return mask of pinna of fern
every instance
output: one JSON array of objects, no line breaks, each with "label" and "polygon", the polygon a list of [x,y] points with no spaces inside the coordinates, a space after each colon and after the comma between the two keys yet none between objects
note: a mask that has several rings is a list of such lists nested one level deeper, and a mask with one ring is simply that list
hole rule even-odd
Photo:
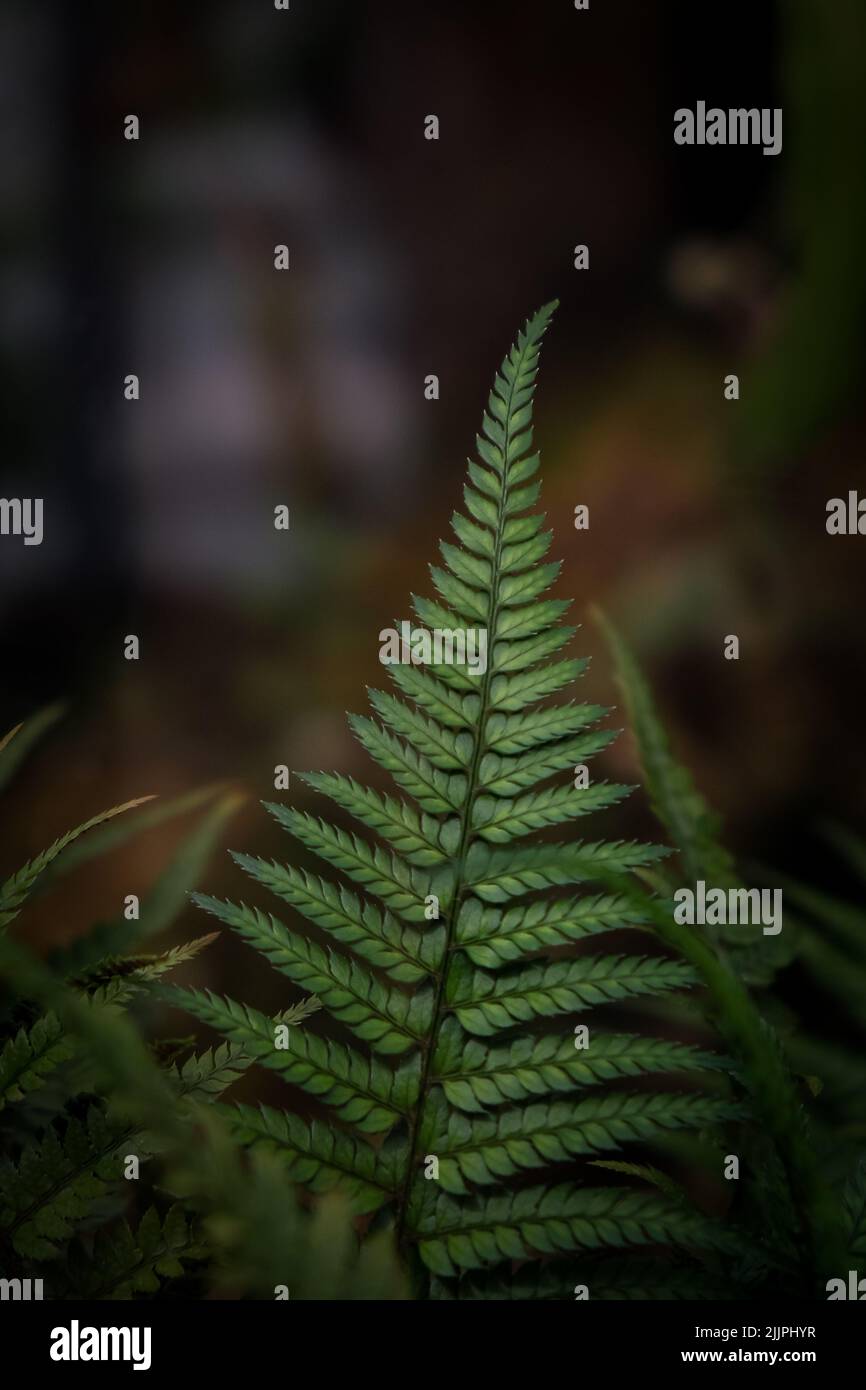
[{"label": "pinna of fern", "polygon": [[[233,928],[297,986],[314,992],[355,1043],[296,1029],[278,1046],[273,1023],[244,1002],[168,986],[162,993],[331,1108],[333,1120],[308,1119],[266,1106],[225,1108],[235,1132],[247,1145],[279,1154],[288,1177],[318,1192],[337,1187],[350,1193],[357,1209],[390,1222],[423,1292],[458,1287],[464,1272],[497,1277],[516,1260],[675,1244],[689,1251],[722,1249],[729,1239],[717,1225],[667,1192],[564,1181],[561,1164],[614,1152],[629,1141],[648,1142],[670,1130],[709,1127],[740,1114],[728,1098],[695,1088],[695,1072],[718,1065],[718,1057],[670,1040],[591,1029],[589,1047],[577,1048],[572,1019],[603,1005],[689,988],[696,980],[690,965],[672,958],[604,950],[604,935],[644,920],[625,895],[598,889],[607,875],[649,868],[666,853],[659,845],[593,839],[533,840],[535,833],[613,806],[632,789],[602,780],[579,786],[572,769],[602,751],[615,735],[596,726],[608,711],[594,704],[546,702],[580,679],[587,661],[560,655],[576,630],[562,622],[569,603],[545,596],[560,568],[546,559],[552,537],[539,513],[532,417],[540,344],[556,305],[548,304],[527,322],[495,378],[464,493],[465,511],[452,515],[455,542],[440,543],[443,565],[430,570],[438,598],[413,598],[415,617],[425,629],[487,628],[489,657],[483,675],[458,664],[389,666],[396,693],[371,692],[372,716],[350,718],[356,737],[398,790],[386,794],[337,773],[312,772],[304,779],[372,834],[373,839],[286,805],[267,805],[279,824],[340,876],[339,881],[241,853],[233,856],[244,871],[312,924],[328,945],[256,907],[196,895],[200,905]],[[668,1088],[612,1089],[606,1084],[653,1073],[665,1077]],[[555,958],[549,949],[577,943],[590,952]]]},{"label": "pinna of fern", "polygon": [[[154,1136],[110,1101],[99,1082],[93,1056],[31,980],[37,976],[9,968],[22,949],[14,939],[30,898],[75,855],[79,864],[144,829],[207,801],[211,803],[144,901],[139,922],[108,922],[53,955],[54,972],[46,972],[87,1020],[128,1010],[148,986],[198,955],[216,933],[153,953],[143,950],[144,939],[171,924],[238,799],[234,793],[215,798],[211,789],[155,806],[149,796],[108,809],[62,835],[0,883],[0,970],[4,990],[0,1015],[0,1266],[5,1277],[43,1277],[48,1298],[123,1296],[158,1290],[162,1280],[182,1275],[185,1261],[204,1258],[198,1234],[177,1205],[162,1215],[155,1203],[133,1228],[120,1217],[131,1190],[123,1175],[126,1156],[132,1152],[144,1167],[159,1148]],[[251,1060],[230,1043],[166,1065],[161,1072],[166,1093],[179,1108],[195,1097],[214,1099],[248,1067]],[[0,790],[4,790],[26,754],[61,712],[53,706],[0,740]]]}]

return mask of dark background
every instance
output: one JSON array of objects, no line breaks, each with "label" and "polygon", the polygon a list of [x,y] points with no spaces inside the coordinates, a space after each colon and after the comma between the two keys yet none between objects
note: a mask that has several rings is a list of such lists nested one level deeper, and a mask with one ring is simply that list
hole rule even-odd
[{"label": "dark background", "polygon": [[[864,831],[864,538],[826,536],[826,500],[866,483],[862,381],[866,287],[866,7],[858,0],[652,4],[594,0],[585,14],[567,0],[473,5],[294,0],[287,14],[263,0],[1,5],[3,496],[44,496],[46,536],[41,548],[0,539],[1,712],[4,728],[59,696],[70,710],[21,779],[1,847],[9,868],[100,807],[149,791],[165,796],[223,778],[250,792],[228,842],[257,853],[294,854],[257,804],[272,793],[275,763],[369,776],[343,711],[364,708],[364,684],[382,685],[377,632],[408,613],[454,507],[493,372],[528,313],[553,296],[562,302],[543,354],[536,423],[548,514],[565,567],[558,594],[576,598],[577,651],[595,656],[581,697],[616,703],[608,660],[586,610],[599,603],[638,650],[676,744],[740,854],[844,889],[815,829],[826,815]],[[43,940],[65,941],[149,884],[181,830],[176,826],[141,839],[36,921]],[[675,147],[672,112],[697,103],[784,108],[784,149]],[[599,819],[597,835],[658,835],[641,795]],[[251,954],[225,942],[207,957],[217,987]],[[635,780],[634,748],[624,736],[604,758],[607,776]],[[210,891],[237,894],[240,875],[225,857],[212,865]],[[291,506],[291,532],[273,530],[273,507]],[[141,401],[123,401],[126,373],[140,374]],[[290,246],[291,271],[274,272],[273,246]],[[123,660],[125,634],[141,637],[141,661]],[[740,635],[740,662],[722,660],[726,634]],[[723,378],[738,373],[742,399],[723,400]],[[573,247],[589,244],[590,271],[573,270]],[[573,530],[575,504],[590,506],[590,531]],[[426,114],[440,117],[439,143],[422,138]],[[424,400],[424,376],[440,375],[441,399]],[[141,120],[138,143],[123,140],[126,113]]]}]

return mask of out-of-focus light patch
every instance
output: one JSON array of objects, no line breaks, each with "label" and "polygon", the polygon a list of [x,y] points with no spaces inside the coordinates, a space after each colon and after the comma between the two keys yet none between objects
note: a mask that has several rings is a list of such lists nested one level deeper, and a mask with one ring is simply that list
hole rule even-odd
[{"label": "out-of-focus light patch", "polygon": [[[141,375],[141,401],[126,406],[119,414],[136,480],[138,561],[155,582],[218,585],[286,583],[288,558],[298,568],[313,559],[313,550],[261,532],[278,500],[292,507],[296,489],[316,471],[315,487],[328,496],[327,474],[337,483],[356,476],[370,515],[386,510],[417,453],[411,398],[393,327],[400,295],[383,240],[351,174],[306,122],[290,120],[163,131],[129,161],[127,192],[139,230],[127,256],[129,366]],[[290,270],[274,270],[273,246],[290,246]],[[352,515],[333,520],[338,526],[363,524]],[[327,521],[321,512],[307,518],[312,527]]]}]

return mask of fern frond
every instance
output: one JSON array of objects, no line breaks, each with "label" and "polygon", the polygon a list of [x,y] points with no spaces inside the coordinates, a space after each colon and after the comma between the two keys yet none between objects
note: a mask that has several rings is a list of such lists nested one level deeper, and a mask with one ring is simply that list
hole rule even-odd
[{"label": "fern frond", "polygon": [[[510,1180],[588,1155],[738,1119],[726,1078],[711,1095],[653,1087],[639,1093],[607,1092],[605,1083],[629,1076],[699,1079],[726,1066],[723,1058],[675,1043],[592,1030],[590,1047],[577,1051],[571,1028],[548,1034],[536,1030],[546,1020],[693,987],[699,978],[691,965],[671,957],[599,953],[553,958],[546,952],[627,929],[644,931],[651,914],[607,882],[659,864],[667,848],[618,840],[538,842],[538,832],[614,806],[632,789],[599,778],[584,787],[572,769],[603,751],[616,734],[596,727],[608,709],[575,700],[544,704],[583,676],[588,661],[558,655],[577,631],[562,623],[569,602],[547,595],[560,567],[545,560],[552,537],[534,508],[539,492],[531,417],[540,345],[555,306],[549,304],[529,321],[495,377],[464,493],[465,514],[456,513],[432,578],[437,597],[412,596],[411,639],[430,628],[444,630],[454,659],[387,667],[397,694],[369,691],[373,717],[350,716],[350,726],[364,749],[404,794],[399,798],[336,773],[307,773],[307,784],[353,817],[363,835],[291,806],[266,807],[296,842],[329,864],[341,881],[329,883],[301,869],[236,854],[240,867],[340,946],[334,952],[256,907],[197,898],[300,987],[316,992],[327,1014],[354,1033],[358,1047],[290,1030],[284,1048],[274,1048],[275,1022],[242,1003],[198,994],[173,999],[273,1070],[331,1106],[337,1123],[304,1122],[289,1112],[237,1107],[230,1122],[242,1143],[277,1154],[288,1175],[317,1191],[344,1186],[360,1211],[388,1210],[401,1248],[439,1277],[541,1254],[637,1244],[719,1248],[719,1232],[703,1216],[654,1193],[550,1187],[508,1191]],[[455,640],[469,625],[486,630],[486,661],[470,664]],[[557,901],[548,891],[567,886],[586,890]]]},{"label": "fern frond", "polygon": [[127,1300],[143,1294],[158,1294],[164,1282],[183,1275],[185,1263],[205,1260],[209,1252],[194,1224],[186,1216],[182,1204],[174,1203],[162,1219],[156,1207],[149,1207],[134,1229],[123,1219],[97,1231],[91,1248],[72,1245],[60,1281],[55,1275],[51,1281],[53,1295],[82,1300]]},{"label": "fern frond", "polygon": [[646,784],[656,813],[681,853],[685,880],[703,879],[719,887],[735,886],[739,882],[733,859],[718,838],[719,820],[697,790],[687,769],[673,758],[666,732],[656,710],[651,690],[630,650],[611,623],[597,611],[596,620],[601,627],[614,657],[616,674],[639,750]]},{"label": "fern frond", "polygon": [[122,979],[130,986],[158,979],[194,959],[218,938],[219,933],[209,933],[180,944],[161,953],[144,953],[136,955],[109,957],[102,959],[82,975],[69,981],[74,987],[89,991],[94,990],[114,980]]},{"label": "fern frond", "polygon": [[[0,1111],[8,1104],[21,1100],[44,1085],[51,1074],[76,1055],[75,1045],[65,1032],[55,1013],[49,1010],[28,1027],[23,1027],[0,1048]],[[211,933],[158,954],[105,960],[82,979],[72,982],[76,988],[86,993],[85,1002],[94,1007],[123,1006],[145,982],[156,979],[191,960],[216,939],[217,933]]]},{"label": "fern frond", "polygon": [[28,1145],[16,1163],[8,1159],[0,1163],[0,1241],[7,1241],[18,1255],[35,1260],[54,1259],[95,1205],[122,1176],[121,1150],[132,1135],[129,1126],[109,1120],[101,1106],[91,1105],[83,1121],[69,1116],[62,1134],[52,1125],[38,1142]]},{"label": "fern frond", "polygon": [[[220,1254],[222,1275],[229,1287],[272,1296],[275,1283],[288,1281],[294,1297],[405,1297],[405,1282],[381,1234],[367,1241],[359,1259],[351,1256],[355,1238],[345,1207],[333,1198],[321,1203],[313,1217],[304,1216],[278,1162],[266,1153],[243,1154],[231,1140],[226,1126],[220,1122],[220,1108],[205,1102],[189,1112],[176,1104],[177,1092],[144,1048],[137,1033],[124,1012],[84,1007],[81,999],[45,967],[7,939],[0,943],[0,969],[45,1007],[53,1008],[63,1025],[100,1063],[118,1111],[133,1118],[135,1131],[147,1130],[161,1154],[168,1184],[203,1212],[209,1244]],[[318,1258],[323,1248],[334,1253],[340,1266],[336,1274]],[[309,1006],[308,1002],[292,1015],[296,1020]]]},{"label": "fern frond", "polygon": [[0,931],[4,931],[16,917],[36,882],[48,867],[69,845],[95,827],[153,799],[151,796],[131,800],[102,812],[55,840],[52,845],[27,863],[0,886]]},{"label": "fern frond", "polygon": [[21,1100],[27,1095],[44,1085],[47,1077],[74,1054],[74,1047],[65,1035],[61,1023],[54,1013],[43,1014],[30,1028],[21,1027],[14,1036],[8,1039],[0,1052],[0,1110],[10,1103]]},{"label": "fern frond", "polygon": [[[16,1163],[6,1158],[0,1165],[0,1241],[7,1240],[19,1255],[33,1260],[54,1259],[98,1201],[122,1178],[123,1156],[130,1152],[142,1160],[159,1151],[159,1138],[144,1131],[115,1103],[108,1108],[94,1102],[83,1120],[68,1115],[62,1132],[50,1125],[39,1140],[27,1146]],[[164,1071],[162,1080],[176,1101],[214,1101],[246,1070],[252,1059],[232,1044],[227,1044],[196,1054]]]}]

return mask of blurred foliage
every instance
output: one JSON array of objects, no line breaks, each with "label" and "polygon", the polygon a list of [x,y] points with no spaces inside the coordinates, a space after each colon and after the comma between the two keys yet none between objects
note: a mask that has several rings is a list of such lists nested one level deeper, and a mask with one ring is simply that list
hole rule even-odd
[{"label": "blurred foliage", "polygon": [[[816,1102],[824,1095],[826,1049],[810,1047],[808,1031],[768,993],[780,972],[797,960],[805,969],[813,985],[826,990],[853,1013],[864,1037],[863,991],[866,986],[866,915],[789,880],[783,880],[786,897],[830,932],[830,941],[787,910],[784,914],[785,943],[771,936],[754,943],[755,927],[741,924],[702,927],[700,933],[677,923],[670,901],[653,903],[652,920],[659,937],[695,965],[708,989],[708,1015],[740,1062],[757,1129],[744,1128],[737,1145],[743,1168],[730,1218],[754,1225],[756,1261],[763,1246],[768,1267],[791,1265],[805,1243],[814,1266],[817,1288],[844,1268],[844,1246],[857,1244],[861,1213],[856,1201],[849,1202],[847,1216],[834,1193],[839,1177],[858,1187],[865,1130],[851,1125],[851,1114],[830,1125]],[[676,881],[693,889],[698,878],[714,888],[746,887],[745,879],[717,837],[719,824],[696,789],[687,770],[675,760],[648,685],[630,650],[610,623],[598,615],[616,662],[653,807],[670,834],[680,859]],[[836,1059],[862,1103],[862,1042],[859,1053]],[[866,847],[855,836],[836,830],[834,836],[860,871],[866,869]],[[802,1076],[803,1058],[808,1058],[810,1075]],[[761,987],[753,1000],[746,986]],[[668,882],[661,887],[669,899]]]},{"label": "blurred foliage", "polygon": [[782,23],[782,79],[787,161],[782,206],[783,253],[793,266],[770,342],[751,365],[736,416],[731,459],[744,482],[759,484],[767,472],[788,468],[859,386],[866,349],[866,185],[861,175],[866,136],[866,103],[863,96],[863,74],[866,69],[866,11],[861,0],[835,0],[830,4],[816,4],[811,0],[779,0]]}]

